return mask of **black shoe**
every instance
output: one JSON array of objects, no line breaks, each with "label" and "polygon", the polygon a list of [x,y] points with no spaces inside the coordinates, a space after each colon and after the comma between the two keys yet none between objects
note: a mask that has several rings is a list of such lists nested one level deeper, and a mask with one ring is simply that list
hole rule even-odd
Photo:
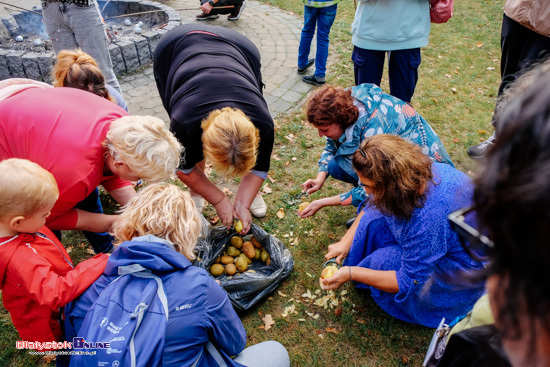
[{"label": "black shoe", "polygon": [[235,5],[233,10],[228,17],[228,20],[231,21],[235,21],[239,19],[245,6],[245,2],[241,3],[243,4]]},{"label": "black shoe", "polygon": [[349,229],[353,224],[357,217],[354,217],[350,219],[346,222],[346,227]]},{"label": "black shoe", "polygon": [[489,139],[480,143],[469,148],[467,152],[469,156],[475,159],[479,159],[484,157],[487,153],[489,149],[493,146],[495,142],[495,138],[493,134]]},{"label": "black shoe", "polygon": [[313,75],[303,76],[302,81],[303,81],[307,83],[320,86],[325,84],[325,78],[323,77],[317,77]]},{"label": "black shoe", "polygon": [[219,18],[219,15],[215,14],[214,15],[210,14],[202,13],[196,16],[197,21],[198,20],[201,21],[215,19]]},{"label": "black shoe", "polygon": [[309,58],[305,67],[298,67],[297,72],[299,74],[303,74],[308,68],[314,64],[315,59],[313,58]]}]

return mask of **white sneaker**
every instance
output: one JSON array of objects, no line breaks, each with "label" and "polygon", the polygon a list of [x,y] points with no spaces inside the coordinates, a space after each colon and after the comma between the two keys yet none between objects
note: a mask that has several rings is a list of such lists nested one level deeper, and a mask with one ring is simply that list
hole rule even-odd
[{"label": "white sneaker", "polygon": [[251,214],[256,217],[259,218],[265,217],[267,212],[267,206],[262,196],[257,195],[251,204],[250,209]]},{"label": "white sneaker", "polygon": [[191,195],[191,197],[199,213],[202,213],[203,209],[204,211],[205,203],[205,199],[200,196]]}]

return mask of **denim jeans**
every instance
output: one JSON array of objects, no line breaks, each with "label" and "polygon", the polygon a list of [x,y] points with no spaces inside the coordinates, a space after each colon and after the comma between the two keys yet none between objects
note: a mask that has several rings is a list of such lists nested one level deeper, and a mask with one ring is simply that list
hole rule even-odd
[{"label": "denim jeans", "polygon": [[314,75],[317,77],[325,77],[326,71],[326,66],[329,49],[329,34],[337,12],[337,4],[327,7],[317,8],[304,5],[304,26],[302,30],[298,53],[298,68],[307,66],[312,40],[317,26],[317,44],[315,60],[315,71]]},{"label": "denim jeans", "polygon": [[[104,232],[98,233],[83,231],[84,236],[85,236],[94,250],[96,254],[112,250],[114,238],[108,233]],[[103,211],[99,196],[99,191],[97,187],[88,197],[77,204],[75,208],[94,213],[103,213]]]},{"label": "denim jeans", "polygon": [[333,159],[328,163],[327,170],[329,175],[335,179],[345,182],[350,183],[356,187],[359,181],[358,176],[350,174],[340,167],[336,161]]},{"label": "denim jeans", "polygon": [[94,0],[90,0],[90,5],[80,5],[58,1],[52,2],[42,1],[43,16],[46,30],[51,41],[56,54],[65,49],[70,50],[80,48],[94,58],[105,77],[106,83],[110,85],[121,93],[120,86],[113,70],[112,63],[109,52],[109,42],[97,2]]}]

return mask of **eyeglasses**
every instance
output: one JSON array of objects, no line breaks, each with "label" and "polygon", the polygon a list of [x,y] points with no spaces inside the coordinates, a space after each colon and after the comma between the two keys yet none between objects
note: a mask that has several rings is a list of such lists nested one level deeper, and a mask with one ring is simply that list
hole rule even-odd
[{"label": "eyeglasses", "polygon": [[451,213],[448,217],[451,227],[459,236],[462,244],[465,250],[472,259],[479,262],[484,262],[489,260],[489,255],[494,246],[493,241],[466,222],[475,223],[475,208],[472,206]]}]

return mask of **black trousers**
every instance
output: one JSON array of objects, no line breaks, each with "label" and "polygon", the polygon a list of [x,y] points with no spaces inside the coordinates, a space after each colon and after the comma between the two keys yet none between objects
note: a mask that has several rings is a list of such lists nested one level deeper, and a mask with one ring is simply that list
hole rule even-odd
[{"label": "black trousers", "polygon": [[504,14],[503,19],[501,35],[501,47],[502,51],[501,64],[501,83],[499,88],[498,95],[500,96],[507,86],[517,78],[524,71],[534,64],[541,61],[550,55],[550,38],[539,34],[523,26]]}]

